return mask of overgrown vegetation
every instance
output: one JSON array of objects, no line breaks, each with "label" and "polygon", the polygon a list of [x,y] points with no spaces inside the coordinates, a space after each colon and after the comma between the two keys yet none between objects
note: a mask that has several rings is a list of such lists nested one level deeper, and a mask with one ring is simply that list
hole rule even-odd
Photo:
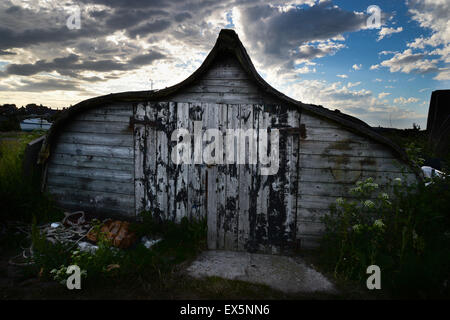
[{"label": "overgrown vegetation", "polygon": [[[92,253],[80,251],[75,246],[61,243],[52,244],[33,227],[33,247],[35,264],[23,271],[31,277],[41,276],[41,282],[54,281],[55,286],[45,290],[45,299],[97,299],[101,298],[118,299],[238,299],[296,299],[303,298],[328,299],[335,296],[319,294],[288,295],[263,285],[234,280],[228,280],[216,277],[201,279],[194,279],[179,271],[201,251],[206,248],[206,221],[190,221],[185,218],[179,224],[154,220],[148,212],[143,214],[141,222],[131,225],[138,237],[158,238],[162,236],[163,240],[148,250],[141,242],[126,250],[114,249],[105,238],[101,238],[98,250]],[[82,273],[81,290],[67,290],[65,286],[68,277],[66,273],[67,267],[72,264],[78,265]],[[8,297],[23,299],[23,290],[15,287],[8,291]],[[42,299],[42,290],[30,293],[30,297]]]},{"label": "overgrown vegetation", "polygon": [[199,251],[205,249],[206,231],[206,221],[189,221],[186,217],[178,224],[171,222],[156,222],[149,213],[143,213],[141,222],[132,225],[139,239],[143,236],[154,238],[160,236],[163,240],[149,249],[138,241],[132,248],[125,250],[120,250],[112,246],[106,237],[100,235],[97,245],[98,249],[94,251],[80,251],[76,246],[59,243],[53,244],[47,241],[38,231],[36,227],[33,228],[33,237],[34,264],[31,268],[36,272],[40,271],[42,276],[53,279],[65,284],[67,277],[66,270],[69,265],[77,265],[82,271],[86,278],[83,282],[87,286],[97,285],[106,281],[123,281],[127,280],[151,282],[155,285],[164,285],[162,281],[173,272],[179,264],[195,257]]},{"label": "overgrown vegetation", "polygon": [[398,177],[390,187],[392,191],[392,198],[386,192],[380,192],[378,185],[370,178],[364,181],[360,181],[349,191],[354,200],[337,199],[336,204],[332,205],[330,212],[323,219],[326,229],[322,244],[322,256],[324,264],[338,278],[346,280],[350,279],[360,281],[364,285],[367,278],[366,270],[368,266],[376,264],[381,268],[382,278],[382,288],[389,290],[394,296],[409,297],[439,297],[450,296],[450,179],[435,179],[427,188],[422,184],[408,186]]},{"label": "overgrown vegetation", "polygon": [[[410,157],[412,155],[408,152],[413,150],[412,159],[420,159],[424,160],[422,163],[426,162],[433,167],[449,172],[450,170],[450,150],[445,154],[439,156],[434,153],[431,147],[428,143],[428,134],[426,130],[420,130],[420,126],[413,124],[413,129],[402,129],[374,128],[376,131],[390,139],[398,145],[404,148]],[[440,169],[435,165],[440,164]]]},{"label": "overgrown vegetation", "polygon": [[27,143],[41,136],[43,132],[36,131],[29,134],[22,135],[18,135],[16,139],[12,138],[8,139],[0,140],[0,202],[2,206],[0,221],[11,220],[19,220],[30,223],[34,215],[40,221],[48,221],[56,218],[60,221],[62,213],[55,206],[49,195],[40,193],[39,185],[35,182],[40,180],[34,176],[25,176],[23,172],[22,160]]}]

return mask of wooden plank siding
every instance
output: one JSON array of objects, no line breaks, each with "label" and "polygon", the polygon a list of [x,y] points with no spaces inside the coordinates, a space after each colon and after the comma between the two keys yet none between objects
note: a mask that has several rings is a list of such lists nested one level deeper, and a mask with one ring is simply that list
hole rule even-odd
[{"label": "wooden plank siding", "polygon": [[82,210],[92,213],[133,217],[135,212],[134,173],[135,168],[134,159],[133,133],[129,126],[129,120],[133,113],[132,105],[117,104],[105,106],[87,111],[77,116],[65,129],[60,135],[48,163],[47,176],[47,189],[55,198],[59,205],[67,209]]},{"label": "wooden plank siding", "polygon": [[410,183],[418,179],[408,166],[403,163],[386,147],[363,136],[354,133],[337,124],[303,112],[300,122],[306,126],[306,138],[300,141],[300,173],[298,182],[297,217],[297,237],[300,241],[302,247],[316,247],[324,227],[319,219],[329,212],[329,207],[338,197],[351,198],[349,190],[357,181],[372,177],[380,186],[380,191],[387,190],[386,186],[395,178],[407,179]]},{"label": "wooden plank siding", "polygon": [[250,75],[247,75],[236,59],[228,58],[216,61],[203,76],[203,77],[181,92],[177,93],[170,97],[170,101],[179,102],[207,103],[220,104],[258,104],[277,103],[279,101],[259,88],[254,81],[250,79]]}]

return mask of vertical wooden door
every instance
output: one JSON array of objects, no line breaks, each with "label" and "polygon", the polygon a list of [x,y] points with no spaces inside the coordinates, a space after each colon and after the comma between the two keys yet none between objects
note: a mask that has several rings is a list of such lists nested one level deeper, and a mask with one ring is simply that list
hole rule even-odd
[{"label": "vertical wooden door", "polygon": [[[296,110],[290,110],[285,106],[191,103],[159,102],[135,105],[133,118],[135,145],[135,178],[136,212],[149,211],[154,217],[164,220],[179,221],[184,217],[192,219],[207,219],[208,232],[207,240],[209,249],[221,249],[247,251],[259,251],[276,253],[286,247],[295,239],[298,161],[298,135],[292,134],[285,128],[297,128],[299,124],[299,116]],[[227,130],[241,129],[240,134],[244,134],[248,129],[254,129],[252,140],[244,139],[238,135],[233,140],[234,159],[232,164],[224,146],[223,161],[218,163],[205,163],[203,156],[206,149],[213,140],[206,132],[207,129],[218,129],[223,143],[227,143]],[[274,175],[261,175],[261,165],[259,161],[259,153],[269,154],[276,149],[270,145],[265,149],[257,143],[260,130],[266,130],[269,138],[271,129],[279,130],[279,169]],[[187,129],[191,134],[191,163],[183,164],[176,164],[172,161],[171,154],[178,141],[171,141],[172,131],[182,128]],[[239,145],[245,143],[245,164],[237,164]],[[202,134],[196,142],[193,134],[196,121],[201,123]],[[249,150],[252,146],[257,155],[259,162],[252,164],[249,159]],[[194,145],[201,143],[201,155],[195,154]]]},{"label": "vertical wooden door", "polygon": [[[141,103],[134,106],[134,113],[131,120],[134,130],[135,145],[134,149],[135,163],[135,198],[136,216],[144,211],[148,212],[156,219],[180,222],[183,217],[194,219],[201,219],[205,217],[206,209],[206,200],[205,196],[206,184],[205,176],[206,170],[202,164],[187,163],[177,164],[172,160],[172,154],[178,141],[171,141],[173,131],[181,128],[193,132],[194,121],[203,121],[205,106],[199,104],[167,102],[154,102],[146,104]],[[192,151],[194,141],[192,141]]]},{"label": "vertical wooden door", "polygon": [[[221,127],[221,131],[226,135],[226,129],[241,129],[240,133],[244,134],[249,129],[254,129],[253,146],[258,157],[256,164],[250,163],[248,156],[252,143],[247,140],[243,141],[239,135],[235,142],[235,163],[221,165],[207,169],[208,184],[207,189],[208,204],[206,209],[208,214],[208,248],[213,249],[220,249],[246,251],[276,253],[292,247],[296,237],[298,173],[299,161],[299,134],[300,115],[297,110],[289,109],[285,106],[274,105],[270,106],[258,105],[227,105],[207,111],[209,116],[213,114]],[[279,133],[278,156],[279,162],[278,171],[271,175],[262,175],[259,159],[259,153],[269,154],[276,151],[274,146],[269,144],[267,149],[257,143],[260,130],[264,130],[268,132],[276,128]],[[237,155],[240,143],[245,143],[246,157],[245,164],[237,164]]]}]

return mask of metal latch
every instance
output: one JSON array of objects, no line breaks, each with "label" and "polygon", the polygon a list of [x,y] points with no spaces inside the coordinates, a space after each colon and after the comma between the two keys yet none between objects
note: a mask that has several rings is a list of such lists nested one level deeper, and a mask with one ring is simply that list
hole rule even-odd
[{"label": "metal latch", "polygon": [[156,128],[162,128],[163,126],[160,122],[148,119],[148,118],[141,119],[137,119],[133,117],[130,117],[130,121],[129,124],[131,127],[135,125],[136,124],[141,124]]},{"label": "metal latch", "polygon": [[277,129],[283,132],[285,132],[289,134],[296,134],[300,135],[301,138],[304,139],[307,137],[306,132],[306,128],[305,124],[301,124],[300,127],[284,127],[280,126],[280,127],[273,126],[272,128]]}]

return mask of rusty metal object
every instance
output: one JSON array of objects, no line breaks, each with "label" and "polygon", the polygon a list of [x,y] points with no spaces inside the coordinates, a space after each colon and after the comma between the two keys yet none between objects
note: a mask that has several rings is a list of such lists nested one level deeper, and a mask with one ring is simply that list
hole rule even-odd
[{"label": "rusty metal object", "polygon": [[288,134],[299,135],[301,139],[306,139],[307,137],[306,132],[306,128],[305,124],[300,124],[300,126],[299,128],[295,127],[283,127],[285,126],[277,127],[275,126],[272,128],[277,129]]},{"label": "rusty metal object", "polygon": [[130,247],[136,241],[136,237],[135,233],[130,231],[129,228],[130,223],[125,221],[115,221],[109,220],[104,222],[99,231],[92,230],[87,234],[87,238],[91,241],[96,242],[99,240],[99,234],[105,235],[106,239],[110,240],[113,246],[124,249]]},{"label": "rusty metal object", "polygon": [[154,121],[147,118],[145,119],[137,119],[134,117],[130,117],[129,124],[130,127],[132,127],[136,124],[147,125],[147,126],[159,129],[161,129],[164,127],[163,124],[157,121]]}]

